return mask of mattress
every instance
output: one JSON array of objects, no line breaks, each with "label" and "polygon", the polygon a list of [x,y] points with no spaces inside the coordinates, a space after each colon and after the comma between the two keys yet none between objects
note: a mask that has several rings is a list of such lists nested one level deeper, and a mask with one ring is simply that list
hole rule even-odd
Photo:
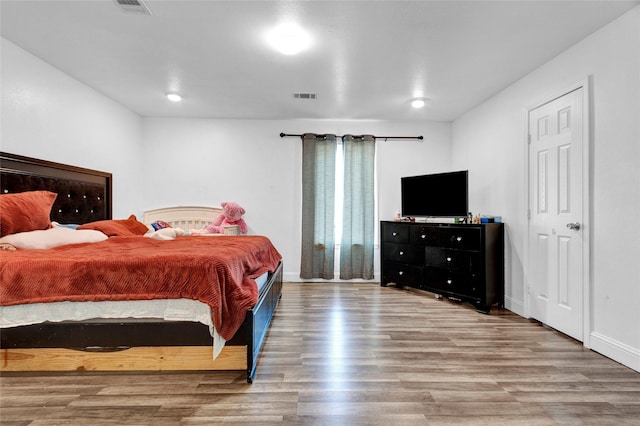
[{"label": "mattress", "polygon": [[[154,318],[164,320],[198,322],[207,325],[213,339],[214,353],[214,359],[224,346],[225,341],[216,331],[212,320],[210,307],[204,303],[189,299],[156,299],[152,300],[114,301],[86,302],[65,302],[37,303],[21,305],[0,306],[0,328],[14,327],[41,323],[44,317],[50,322],[73,321],[81,321],[95,319],[105,319]],[[262,289],[267,282],[269,273],[266,272],[254,279],[258,287],[258,294],[262,293]]]}]

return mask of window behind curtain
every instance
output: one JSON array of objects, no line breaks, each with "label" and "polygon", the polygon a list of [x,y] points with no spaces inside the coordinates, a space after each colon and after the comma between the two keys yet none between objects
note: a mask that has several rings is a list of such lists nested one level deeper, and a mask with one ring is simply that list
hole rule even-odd
[{"label": "window behind curtain", "polygon": [[335,135],[303,134],[303,198],[301,279],[317,278],[334,279],[334,251],[336,236],[340,239],[340,279],[360,278],[373,279],[373,257],[375,222],[375,139],[372,135],[359,136],[345,135],[340,145]]}]

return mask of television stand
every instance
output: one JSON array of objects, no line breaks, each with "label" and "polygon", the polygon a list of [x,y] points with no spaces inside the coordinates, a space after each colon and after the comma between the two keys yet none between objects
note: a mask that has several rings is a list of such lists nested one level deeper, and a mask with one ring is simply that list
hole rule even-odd
[{"label": "television stand", "polygon": [[489,313],[493,304],[504,307],[504,227],[503,223],[467,224],[381,221],[380,225],[381,245],[381,285],[395,284],[396,288],[410,287],[428,291],[452,300],[472,303],[479,312]]}]

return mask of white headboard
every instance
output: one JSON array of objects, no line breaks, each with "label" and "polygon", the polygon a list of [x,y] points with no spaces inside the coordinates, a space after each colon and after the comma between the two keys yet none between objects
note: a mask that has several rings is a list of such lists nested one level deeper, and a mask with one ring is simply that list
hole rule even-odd
[{"label": "white headboard", "polygon": [[151,210],[144,212],[144,216],[143,223],[150,224],[158,220],[165,221],[175,228],[181,228],[185,230],[194,229],[199,229],[209,224],[215,218],[222,213],[222,208],[218,207],[188,206],[179,206],[175,207],[170,207]]}]

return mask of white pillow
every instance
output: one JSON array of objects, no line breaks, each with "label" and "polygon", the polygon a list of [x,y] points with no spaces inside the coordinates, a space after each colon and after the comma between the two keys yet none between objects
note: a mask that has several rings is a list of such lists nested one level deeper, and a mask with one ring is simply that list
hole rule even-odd
[{"label": "white pillow", "polygon": [[75,230],[62,227],[54,227],[49,229],[24,232],[8,235],[0,238],[0,244],[6,243],[18,248],[27,249],[46,249],[68,244],[98,242],[106,240],[108,237],[100,231],[94,230]]}]

